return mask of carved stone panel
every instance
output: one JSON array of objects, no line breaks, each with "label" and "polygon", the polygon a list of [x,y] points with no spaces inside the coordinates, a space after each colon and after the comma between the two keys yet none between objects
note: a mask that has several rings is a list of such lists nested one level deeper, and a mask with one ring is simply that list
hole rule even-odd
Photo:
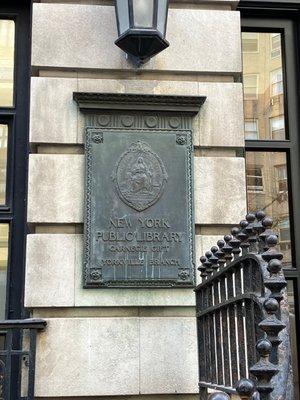
[{"label": "carved stone panel", "polygon": [[137,130],[129,128],[124,130],[92,127],[86,129],[86,183],[85,206],[85,243],[84,284],[85,288],[106,287],[180,287],[194,285],[194,244],[192,190],[192,139],[190,130],[173,130],[161,129]]}]

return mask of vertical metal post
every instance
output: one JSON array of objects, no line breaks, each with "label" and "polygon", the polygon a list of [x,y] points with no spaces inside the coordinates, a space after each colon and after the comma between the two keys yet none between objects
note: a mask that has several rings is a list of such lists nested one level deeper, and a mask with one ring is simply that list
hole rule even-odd
[{"label": "vertical metal post", "polygon": [[200,400],[207,400],[208,393],[207,388],[201,387],[199,388]]},{"label": "vertical metal post", "polygon": [[12,349],[12,329],[8,329],[5,340],[6,342],[5,349],[6,347],[5,366],[4,389],[4,400],[10,400],[11,378],[11,371],[12,353],[11,355]]},{"label": "vertical metal post", "polygon": [[28,389],[27,400],[34,400],[34,394],[35,374],[35,367],[36,347],[36,339],[37,333],[36,329],[30,329],[30,334],[29,361],[28,382]]}]

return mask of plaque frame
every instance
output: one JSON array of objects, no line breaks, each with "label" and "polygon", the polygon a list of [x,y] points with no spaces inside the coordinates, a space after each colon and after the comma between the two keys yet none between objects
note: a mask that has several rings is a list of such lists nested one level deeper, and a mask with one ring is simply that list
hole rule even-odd
[{"label": "plaque frame", "polygon": [[[199,110],[205,99],[204,97],[186,96],[172,96],[130,95],[91,93],[74,93],[74,97],[85,116],[85,150],[86,154],[85,191],[84,257],[83,276],[83,288],[162,288],[195,287],[194,240],[195,235],[193,185],[193,165],[192,118]],[[190,268],[178,268],[178,280],[171,279],[161,280],[126,280],[122,279],[110,281],[102,279],[101,268],[90,265],[91,251],[91,185],[89,181],[91,177],[92,156],[91,147],[95,145],[99,146],[103,145],[104,135],[117,131],[132,132],[152,132],[175,135],[177,146],[186,146],[188,166],[186,170],[188,186],[187,190],[189,207],[188,214],[188,225],[189,229],[188,240],[191,264]]]}]

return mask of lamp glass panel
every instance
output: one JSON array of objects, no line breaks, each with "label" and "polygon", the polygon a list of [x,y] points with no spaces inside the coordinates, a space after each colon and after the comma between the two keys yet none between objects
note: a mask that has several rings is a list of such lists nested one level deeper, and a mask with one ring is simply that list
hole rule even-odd
[{"label": "lamp glass panel", "polygon": [[10,20],[0,19],[0,107],[9,107],[13,106],[13,97],[14,75],[14,55],[15,45],[14,47],[15,39],[15,25],[14,21]]},{"label": "lamp glass panel", "polygon": [[158,4],[157,21],[157,27],[158,31],[163,35],[164,38],[166,32],[167,16],[167,14],[168,0],[158,0]]},{"label": "lamp glass panel", "polygon": [[0,319],[5,319],[5,315],[6,293],[7,271],[8,261],[8,252],[9,230],[9,224],[5,223],[1,223],[0,226]]},{"label": "lamp glass panel", "polygon": [[134,27],[137,28],[149,28],[153,27],[153,20],[154,4],[154,0],[132,0],[133,10]]},{"label": "lamp glass panel", "polygon": [[128,30],[130,26],[129,21],[129,15],[128,0],[116,0],[117,14],[119,35],[123,34],[126,30]]}]

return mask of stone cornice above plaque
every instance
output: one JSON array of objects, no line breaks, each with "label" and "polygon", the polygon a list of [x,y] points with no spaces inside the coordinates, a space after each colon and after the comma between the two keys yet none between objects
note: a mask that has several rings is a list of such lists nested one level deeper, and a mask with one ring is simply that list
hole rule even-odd
[{"label": "stone cornice above plaque", "polygon": [[203,96],[184,96],[162,95],[129,94],[102,93],[73,92],[73,97],[82,111],[87,110],[116,110],[139,111],[150,111],[173,112],[187,113],[191,115],[196,115],[199,111],[206,98]]}]

